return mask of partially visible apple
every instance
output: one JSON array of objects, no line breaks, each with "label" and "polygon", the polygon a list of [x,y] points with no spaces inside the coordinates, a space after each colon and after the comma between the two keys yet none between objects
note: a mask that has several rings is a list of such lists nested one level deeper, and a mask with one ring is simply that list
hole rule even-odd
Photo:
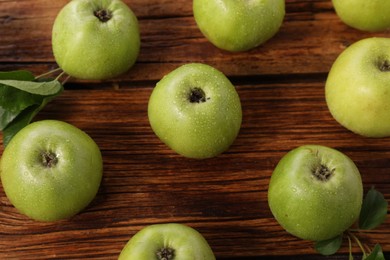
[{"label": "partially visible apple", "polygon": [[52,46],[55,59],[61,69],[71,76],[81,79],[87,79],[100,80],[115,77],[125,72],[134,65],[138,56],[140,47],[140,38],[139,27],[137,19],[133,12],[126,4],[119,0],[72,0],[62,8],[55,20],[52,31]]},{"label": "partially visible apple", "polygon": [[352,160],[342,153],[332,148],[318,145],[304,145],[290,151],[280,160],[273,172],[269,183],[268,198],[269,206],[275,218],[286,231],[299,238],[317,241],[327,240],[341,234],[353,224],[359,216],[362,204],[363,188],[361,177],[359,172]]},{"label": "partially visible apple", "polygon": [[54,221],[70,217],[76,214],[86,207],[93,199],[97,193],[102,177],[102,157],[98,146],[86,133],[72,125],[61,121],[53,120],[44,120],[32,123],[23,128],[14,136],[6,147],[2,155],[0,168],[2,184],[7,197],[14,206],[22,213],[33,219],[41,221]]},{"label": "partially visible apple", "polygon": [[191,227],[182,224],[172,223],[166,224],[156,224],[145,227],[131,238],[122,250],[118,260],[149,260],[153,259],[160,260],[215,260],[215,257],[208,243],[200,233]]},{"label": "partially visible apple", "polygon": [[390,17],[389,13],[390,9],[390,1],[386,0],[332,0],[334,8],[337,14],[342,21],[346,24],[356,29],[373,32],[385,30],[390,28]]},{"label": "partially visible apple", "polygon": [[342,125],[348,129],[358,134],[368,137],[383,137],[390,136],[390,39],[386,38],[376,38],[374,37],[361,40],[351,45],[341,53],[334,63],[327,78],[325,91],[327,104],[330,111],[334,118]]},{"label": "partially visible apple", "polygon": [[279,30],[283,22],[285,14],[285,0],[245,0],[247,1],[238,0],[234,1],[230,0],[193,0],[193,12],[195,20],[199,28],[206,38],[218,48],[233,52],[250,50],[264,43],[275,35]]},{"label": "partially visible apple", "polygon": [[242,113],[240,99],[235,88],[223,73],[208,65],[197,63],[191,63],[182,66],[171,72],[158,82],[150,97],[148,107],[148,115],[151,127],[155,133],[165,144],[178,153],[187,157],[200,159],[214,157],[227,150],[234,141],[239,132],[242,118]]}]

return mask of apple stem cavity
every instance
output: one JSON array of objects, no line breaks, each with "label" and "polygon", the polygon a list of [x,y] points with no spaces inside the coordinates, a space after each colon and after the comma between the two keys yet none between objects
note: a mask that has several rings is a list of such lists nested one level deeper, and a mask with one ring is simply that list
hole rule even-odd
[{"label": "apple stem cavity", "polygon": [[51,168],[55,166],[57,164],[58,160],[57,155],[51,152],[42,152],[41,155],[42,163],[44,167]]},{"label": "apple stem cavity", "polygon": [[94,11],[94,15],[102,22],[104,23],[108,21],[112,18],[111,12],[108,11],[104,9],[101,9]]},{"label": "apple stem cavity", "polygon": [[390,70],[390,61],[386,60],[382,61],[379,65],[379,67],[380,71],[385,72],[389,72]]},{"label": "apple stem cavity", "polygon": [[189,96],[189,101],[192,103],[201,103],[206,102],[209,98],[206,99],[206,95],[204,91],[202,89],[198,88],[193,88],[190,93]]},{"label": "apple stem cavity", "polygon": [[331,178],[335,171],[335,169],[329,169],[326,165],[322,164],[319,164],[318,166],[313,169],[312,173],[318,180],[323,181],[327,181]]},{"label": "apple stem cavity", "polygon": [[158,260],[173,260],[174,258],[174,249],[168,247],[166,248],[161,248],[161,249],[157,251],[156,255]]}]

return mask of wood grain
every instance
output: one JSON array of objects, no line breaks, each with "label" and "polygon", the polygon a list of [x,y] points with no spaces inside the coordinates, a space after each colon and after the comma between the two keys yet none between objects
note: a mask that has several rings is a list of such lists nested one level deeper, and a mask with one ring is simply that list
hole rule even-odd
[{"label": "wood grain", "polygon": [[[139,18],[142,35],[142,48],[136,66],[120,77],[104,82],[83,81],[72,79],[65,85],[65,92],[46,107],[35,119],[55,119],[67,121],[84,130],[95,140],[101,149],[104,161],[104,177],[97,197],[85,210],[71,219],[52,223],[41,223],[30,220],[17,212],[0,186],[0,259],[116,259],[128,239],[144,226],[156,223],[178,222],[193,226],[207,238],[218,259],[237,259],[241,257],[270,257],[290,259],[324,259],[314,251],[312,242],[300,240],[286,233],[273,218],[267,203],[267,193],[269,178],[278,161],[289,150],[304,144],[323,144],[338,149],[354,160],[361,172],[366,192],[373,184],[390,201],[390,138],[371,139],[358,136],[346,130],[334,121],[327,109],[324,96],[324,85],[327,73],[333,61],[345,47],[359,39],[371,36],[390,36],[389,32],[370,34],[357,31],[342,24],[335,14],[330,1],[320,0],[286,0],[287,14],[280,32],[264,45],[246,53],[229,53],[216,49],[200,34],[192,17],[191,1],[151,0],[126,1]],[[153,133],[147,120],[147,102],[157,80],[174,68],[187,62],[205,62],[221,70],[234,82],[240,96],[243,110],[243,124],[238,138],[228,151],[216,158],[205,160],[186,159],[169,150]],[[67,1],[27,0],[18,1],[0,0],[0,70],[28,69],[38,74],[56,67],[51,51],[50,32],[55,15]],[[386,252],[390,252],[390,218],[374,232],[359,234],[363,241],[372,246],[379,242]],[[337,257],[346,257],[348,244],[344,244]],[[354,254],[359,255],[359,248],[353,247]]]},{"label": "wood grain", "polygon": [[[139,18],[142,46],[139,58],[135,67],[119,79],[122,80],[140,81],[145,80],[157,80],[177,66],[189,62],[205,62],[232,76],[297,74],[318,73],[327,73],[333,61],[344,48],[356,40],[374,35],[355,31],[342,24],[333,11],[330,1],[287,1],[286,6],[287,12],[285,21],[279,33],[272,39],[262,46],[252,51],[243,53],[230,53],[216,49],[203,37],[198,29],[192,16],[191,1],[152,1],[126,1]],[[0,22],[3,31],[9,32],[1,35],[0,55],[1,69],[10,69],[19,67],[19,63],[38,73],[46,72],[49,68],[56,67],[51,48],[51,27],[57,13],[67,1],[36,1],[32,2],[27,0],[17,1],[7,1],[1,0],[0,4],[5,7],[0,8]],[[387,32],[375,35],[387,35]]]}]

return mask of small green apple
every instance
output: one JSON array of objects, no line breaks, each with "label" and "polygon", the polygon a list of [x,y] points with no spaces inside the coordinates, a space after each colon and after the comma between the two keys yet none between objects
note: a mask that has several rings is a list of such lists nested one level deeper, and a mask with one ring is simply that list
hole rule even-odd
[{"label": "small green apple", "polygon": [[346,24],[356,29],[373,32],[380,31],[390,28],[390,17],[389,13],[390,7],[390,1],[386,0],[332,0],[334,8],[337,14],[342,21]]},{"label": "small green apple", "polygon": [[332,148],[318,145],[304,145],[290,151],[280,160],[273,172],[270,180],[268,194],[268,203],[274,217],[285,230],[295,236],[304,239],[318,241],[330,239],[341,234],[353,224],[359,216],[361,208],[363,195],[363,187],[360,173],[352,160],[342,153]]},{"label": "small green apple", "polygon": [[6,147],[1,158],[1,179],[4,190],[11,203],[22,213],[33,219],[41,221],[53,221],[71,217],[86,207],[94,198],[99,188],[102,176],[102,159],[100,151],[97,145],[86,133],[72,125],[61,121],[53,120],[45,120],[32,123],[23,128],[14,136]]},{"label": "small green apple", "polygon": [[62,8],[55,20],[52,31],[52,46],[55,59],[58,65],[69,75],[81,79],[87,79],[98,80],[110,78],[117,76],[125,72],[134,65],[139,53],[140,45],[140,37],[138,21],[136,17],[130,8],[126,4],[119,0],[72,0]]},{"label": "small green apple", "polygon": [[191,227],[182,224],[172,223],[166,224],[156,224],[145,227],[130,239],[123,249],[118,259],[119,260],[148,260],[152,259],[159,260],[215,260],[215,257],[208,243],[200,233]]},{"label": "small green apple", "polygon": [[279,0],[193,0],[193,12],[195,20],[200,30],[207,39],[216,46],[221,49],[234,52],[241,51],[246,51],[256,47],[264,43],[275,35],[279,30],[283,22],[285,14],[285,0]]},{"label": "small green apple", "polygon": [[225,75],[216,69],[206,64],[194,63],[190,63],[182,66],[171,72],[158,82],[150,97],[148,107],[148,115],[151,127],[155,133],[165,144],[178,153],[186,157],[200,159],[214,157],[227,150],[236,138],[240,129],[242,117],[242,113],[240,100],[235,88]]},{"label": "small green apple", "polygon": [[342,125],[348,129],[358,134],[368,137],[383,137],[390,136],[390,39],[386,38],[368,38],[359,41],[351,45],[341,53],[332,66],[326,81],[325,94],[328,107],[333,117]]}]

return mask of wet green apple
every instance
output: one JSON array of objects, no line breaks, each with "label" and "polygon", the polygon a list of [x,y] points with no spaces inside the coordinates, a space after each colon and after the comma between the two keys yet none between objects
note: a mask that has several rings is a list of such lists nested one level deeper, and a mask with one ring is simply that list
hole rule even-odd
[{"label": "wet green apple", "polygon": [[342,21],[346,24],[356,29],[373,32],[380,31],[390,28],[390,17],[389,13],[390,7],[390,1],[386,0],[332,0],[334,8],[337,14]]},{"label": "wet green apple", "polygon": [[52,48],[55,59],[60,68],[69,75],[81,79],[85,79],[100,80],[115,77],[125,72],[133,66],[138,56],[140,47],[140,38],[139,27],[137,19],[133,12],[126,4],[119,0],[72,0],[62,8],[55,20],[52,31]]},{"label": "wet green apple", "polygon": [[206,64],[194,63],[190,63],[179,67],[165,76],[156,85],[150,97],[148,107],[148,115],[150,124],[154,132],[165,144],[178,153],[186,157],[200,159],[214,157],[227,150],[235,140],[239,132],[242,119],[242,113],[240,99],[235,88],[225,75],[216,69]]},{"label": "wet green apple", "polygon": [[325,94],[328,107],[332,115],[341,125],[354,132],[363,136],[370,137],[383,137],[390,136],[390,39],[386,38],[376,38],[374,37],[361,40],[351,45],[340,54],[332,66],[326,81]]},{"label": "wet green apple", "polygon": [[156,224],[145,227],[137,233],[130,239],[121,252],[118,260],[149,260],[153,259],[158,260],[215,260],[215,257],[208,243],[200,233],[191,227],[182,224],[172,223],[166,224]]},{"label": "wet green apple", "polygon": [[193,0],[193,12],[196,23],[200,30],[207,39],[216,46],[221,49],[234,52],[241,51],[246,51],[254,48],[264,43],[274,36],[279,30],[283,22],[285,14],[285,0]]},{"label": "wet green apple", "polygon": [[40,221],[54,221],[71,217],[86,207],[94,198],[99,188],[102,176],[102,157],[98,146],[86,133],[72,125],[61,121],[53,120],[44,120],[32,123],[23,128],[14,136],[6,147],[2,155],[0,168],[1,172],[1,181],[6,195],[12,204],[22,213],[33,219]]},{"label": "wet green apple", "polygon": [[327,240],[341,234],[353,224],[359,216],[362,204],[363,188],[360,173],[352,160],[344,154],[332,148],[318,145],[304,145],[292,150],[282,157],[273,172],[270,180],[268,194],[268,201],[271,211],[275,218],[286,231],[299,238],[317,241]]}]

